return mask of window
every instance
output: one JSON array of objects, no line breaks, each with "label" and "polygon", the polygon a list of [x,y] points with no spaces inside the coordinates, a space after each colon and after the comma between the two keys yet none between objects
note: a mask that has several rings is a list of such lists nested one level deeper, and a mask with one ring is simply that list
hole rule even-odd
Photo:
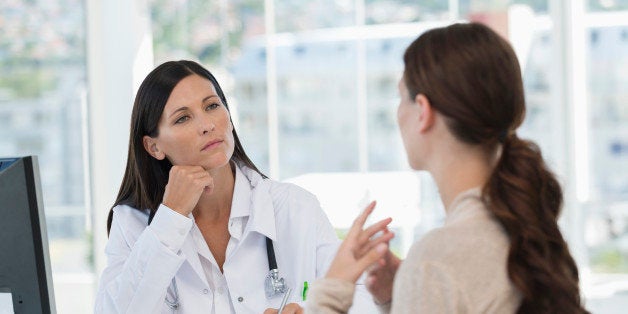
[{"label": "window", "polygon": [[[584,32],[577,35],[587,39],[586,52],[573,64],[586,64],[586,102],[589,107],[583,111],[560,97],[569,79],[557,67],[564,57],[557,53],[563,36],[553,26],[564,11],[546,0],[484,1],[415,1],[393,0],[321,1],[272,1],[275,10],[264,16],[263,2],[234,1],[213,3],[214,11],[226,13],[203,21],[191,13],[197,6],[196,1],[183,1],[175,6],[154,0],[152,5],[154,34],[157,60],[182,55],[201,60],[220,73],[220,82],[228,82],[227,97],[237,104],[240,136],[253,160],[274,178],[294,182],[315,193],[341,236],[367,200],[379,199],[377,214],[405,218],[395,220],[398,237],[392,245],[403,256],[413,241],[442,222],[443,213],[435,186],[429,177],[408,171],[406,158],[396,124],[397,86],[403,67],[402,56],[407,45],[423,31],[459,20],[479,21],[491,26],[511,42],[521,63],[527,102],[527,116],[519,135],[536,141],[565,186],[567,201],[563,211],[567,226],[563,226],[573,252],[578,257],[591,310],[605,307],[604,298],[597,297],[598,281],[588,277],[623,280],[621,276],[607,277],[608,273],[628,273],[628,251],[621,244],[628,231],[628,220],[624,213],[628,207],[628,128],[628,95],[624,90],[628,82],[625,38],[628,4],[623,1],[582,0],[568,5],[586,4],[588,11],[584,12]],[[187,35],[209,27],[223,35],[206,36],[205,50],[178,37],[160,33],[174,28]],[[590,133],[584,160],[568,149],[577,136],[574,128],[583,128]],[[573,111],[589,113],[587,125],[572,125]],[[591,199],[583,200],[574,192],[576,186],[584,186]],[[588,161],[588,167],[574,167],[574,159]],[[171,16],[169,21],[161,21],[161,16],[166,10]],[[343,187],[343,198],[336,197],[338,187]],[[404,187],[405,191],[389,190],[389,186]],[[177,43],[168,47],[163,41]]]},{"label": "window", "polygon": [[[0,5],[0,23],[3,34],[0,38],[0,72],[0,155],[5,156],[37,155],[41,179],[57,308],[58,312],[91,312],[93,276],[93,264],[86,191],[85,140],[83,115],[86,109],[85,6],[82,0],[52,0],[48,1],[3,1]],[[73,301],[77,299],[85,299],[85,303]]]},{"label": "window", "polygon": [[[341,0],[308,1],[204,0],[149,0],[147,4],[152,30],[152,47],[155,65],[171,59],[195,59],[212,70],[225,91],[235,124],[246,151],[262,171],[275,179],[292,181],[315,193],[341,237],[368,200],[380,201],[373,220],[385,215],[395,216],[393,228],[398,235],[391,247],[402,257],[415,239],[442,222],[443,213],[435,186],[428,176],[409,171],[396,121],[397,85],[403,66],[401,57],[407,45],[425,30],[461,20],[482,21],[495,29],[511,41],[522,65],[528,112],[520,136],[536,140],[567,192],[562,226],[579,263],[589,310],[610,309],[628,283],[628,249],[625,244],[628,233],[628,79],[628,2],[624,0],[592,0],[558,1],[539,0],[479,1]],[[86,2],[77,0],[24,1],[8,0],[0,3],[0,70],[0,156],[39,155],[58,313],[90,312],[93,302],[93,256],[89,208],[86,132],[86,85]],[[574,8],[580,4],[584,9],[582,20],[574,22],[575,36],[568,38],[554,26],[566,21],[564,7]],[[567,40],[583,40],[584,46],[569,64],[564,64]],[[113,25],[113,3],[103,15],[104,25]],[[582,88],[568,87],[567,81],[582,75]],[[140,17],[132,15],[126,25],[140,25]],[[112,84],[100,91],[105,93],[120,87]],[[577,94],[577,103],[564,100]],[[339,187],[343,189],[343,198],[337,197]],[[585,74],[572,75],[575,68]],[[100,229],[105,221],[96,221]]]}]

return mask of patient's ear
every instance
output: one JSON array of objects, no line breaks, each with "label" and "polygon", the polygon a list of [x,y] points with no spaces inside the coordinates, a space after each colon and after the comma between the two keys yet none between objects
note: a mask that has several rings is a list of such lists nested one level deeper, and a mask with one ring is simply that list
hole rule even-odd
[{"label": "patient's ear", "polygon": [[428,98],[423,94],[417,94],[415,97],[415,103],[419,108],[420,111],[419,116],[419,131],[423,132],[427,131],[433,126],[435,117],[435,113]]},{"label": "patient's ear", "polygon": [[158,145],[155,139],[147,135],[146,134],[143,138],[143,145],[146,151],[153,157],[158,160],[163,160],[165,157],[165,153],[159,149]]}]

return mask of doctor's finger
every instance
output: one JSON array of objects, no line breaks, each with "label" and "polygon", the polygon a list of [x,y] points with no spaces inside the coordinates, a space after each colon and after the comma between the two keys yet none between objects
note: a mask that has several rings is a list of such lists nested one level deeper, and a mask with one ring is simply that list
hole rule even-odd
[{"label": "doctor's finger", "polygon": [[374,209],[376,204],[376,201],[372,201],[359,216],[355,219],[349,232],[346,238],[349,239],[356,239],[357,241],[357,238],[361,232],[365,222]]},{"label": "doctor's finger", "polygon": [[212,184],[214,179],[213,178],[207,171],[201,170],[203,171],[198,171],[191,173],[188,174],[188,179],[193,182],[197,182],[206,185]]},{"label": "doctor's finger", "polygon": [[285,306],[280,314],[300,314],[304,313],[303,310],[303,309],[299,304],[295,303],[290,303]]},{"label": "doctor's finger", "polygon": [[169,182],[182,182],[180,183],[192,182],[199,179],[209,178],[210,176],[208,172],[202,170],[200,171],[196,169],[191,170],[189,169],[180,169],[176,171],[171,171],[169,178]]},{"label": "doctor's finger", "polygon": [[207,176],[205,177],[199,178],[198,181],[199,185],[213,189],[214,185],[214,181],[212,177],[211,176]]},{"label": "doctor's finger", "polygon": [[183,174],[199,172],[204,170],[202,167],[198,166],[175,165],[174,165],[170,168],[169,174],[172,175]]},{"label": "doctor's finger", "polygon": [[210,173],[202,168],[199,167],[198,169],[196,168],[188,173],[191,174],[189,175],[196,177],[207,177],[211,176]]},{"label": "doctor's finger", "polygon": [[187,175],[189,179],[194,180],[204,180],[213,181],[214,179],[207,171],[203,170],[199,171],[197,171],[189,173]]}]

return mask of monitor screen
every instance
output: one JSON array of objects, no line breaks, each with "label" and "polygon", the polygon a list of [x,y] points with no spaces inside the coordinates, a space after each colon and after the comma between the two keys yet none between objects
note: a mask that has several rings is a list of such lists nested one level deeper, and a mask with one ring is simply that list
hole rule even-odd
[{"label": "monitor screen", "polygon": [[0,158],[0,300],[5,300],[0,306],[0,312],[12,312],[6,308],[12,306],[13,313],[56,313],[49,257],[45,219],[42,201],[38,164],[35,156],[13,158]]}]

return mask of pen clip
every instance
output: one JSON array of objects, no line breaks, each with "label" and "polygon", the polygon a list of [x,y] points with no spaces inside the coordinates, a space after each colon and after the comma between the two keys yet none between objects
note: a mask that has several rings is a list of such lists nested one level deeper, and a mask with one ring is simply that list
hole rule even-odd
[{"label": "pen clip", "polygon": [[306,281],[305,280],[303,284],[302,297],[302,301],[306,301],[308,288],[309,288],[308,286],[308,282]]}]

